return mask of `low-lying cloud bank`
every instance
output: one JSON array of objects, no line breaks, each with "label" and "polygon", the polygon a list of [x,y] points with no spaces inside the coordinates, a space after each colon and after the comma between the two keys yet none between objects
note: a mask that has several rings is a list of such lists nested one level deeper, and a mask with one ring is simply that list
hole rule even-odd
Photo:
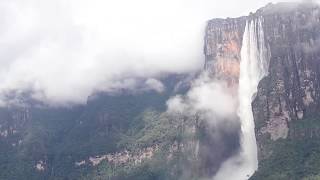
[{"label": "low-lying cloud bank", "polygon": [[[252,10],[266,4],[267,0],[257,2],[253,0],[246,0],[247,2],[228,0],[222,2],[217,0],[109,0],[105,1],[99,0],[32,0],[28,1],[18,0],[1,0],[0,5],[0,102],[4,105],[6,94],[13,91],[18,94],[26,91],[31,92],[32,97],[45,103],[58,105],[63,104],[84,103],[89,95],[97,91],[115,91],[122,88],[134,88],[136,78],[155,78],[161,74],[172,73],[186,73],[199,70],[203,65],[202,51],[205,21],[212,18],[243,15]],[[150,80],[147,84],[151,84],[161,91],[164,89]]]}]

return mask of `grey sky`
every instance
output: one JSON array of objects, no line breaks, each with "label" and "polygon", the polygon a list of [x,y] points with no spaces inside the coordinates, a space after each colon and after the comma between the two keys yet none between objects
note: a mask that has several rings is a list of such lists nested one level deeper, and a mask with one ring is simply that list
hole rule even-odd
[{"label": "grey sky", "polygon": [[234,17],[248,14],[252,11],[267,4],[268,0],[185,0],[50,0],[0,0],[0,64],[0,98],[6,92],[13,90],[34,90],[33,96],[43,101],[56,104],[75,103],[84,103],[88,95],[98,90],[110,91],[119,88],[134,88],[135,84],[134,77],[140,77],[153,78],[162,73],[187,72],[198,70],[203,66],[204,59],[202,54],[204,30],[206,20],[218,17]]}]

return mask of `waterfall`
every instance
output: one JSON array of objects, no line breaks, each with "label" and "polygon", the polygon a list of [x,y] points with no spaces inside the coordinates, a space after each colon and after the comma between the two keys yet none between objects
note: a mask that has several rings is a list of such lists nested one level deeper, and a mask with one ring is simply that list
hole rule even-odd
[{"label": "waterfall", "polygon": [[241,129],[242,133],[241,144],[243,152],[244,158],[248,161],[248,165],[252,172],[248,172],[251,174],[256,170],[258,166],[257,153],[257,148],[255,136],[255,129],[251,103],[252,103],[254,94],[257,92],[258,83],[263,77],[267,75],[268,69],[268,63],[267,50],[265,46],[264,37],[264,32],[262,26],[262,20],[261,18],[253,20],[246,24],[245,32],[243,38],[243,42],[241,52],[240,72],[238,93],[239,99],[239,108],[238,113],[241,123]]},{"label": "waterfall", "polygon": [[237,155],[231,158],[224,163],[214,179],[219,180],[229,179],[232,180],[246,180],[258,169],[257,151],[257,147],[255,135],[255,129],[251,103],[253,102],[253,97],[257,91],[257,87],[260,80],[268,74],[269,58],[268,51],[265,45],[264,31],[262,26],[263,20],[261,17],[253,20],[247,21],[243,38],[241,53],[240,71],[238,93],[239,103],[238,110],[238,114],[241,124],[241,152]]}]

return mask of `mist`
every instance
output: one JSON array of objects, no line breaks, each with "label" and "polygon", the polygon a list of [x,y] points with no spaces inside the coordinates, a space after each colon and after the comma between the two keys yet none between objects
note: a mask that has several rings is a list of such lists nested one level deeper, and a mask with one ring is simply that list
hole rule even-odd
[{"label": "mist", "polygon": [[236,112],[237,102],[232,94],[230,89],[225,82],[213,79],[210,78],[207,72],[203,72],[199,77],[192,82],[190,91],[184,96],[178,94],[167,101],[168,111],[170,112],[185,113],[189,113],[194,114],[197,112],[202,112],[201,115],[211,117],[208,119],[214,119],[210,122],[217,123],[217,121],[222,120],[233,117]]},{"label": "mist", "polygon": [[45,0],[1,0],[0,5],[0,22],[1,26],[0,35],[0,101],[3,106],[7,102],[6,98],[11,91],[20,94],[26,91],[30,93],[32,98],[49,104],[60,105],[85,103],[88,96],[93,93],[99,91],[112,92],[122,88],[127,89],[134,89],[136,85],[135,78],[156,79],[163,74],[174,73],[187,73],[201,70],[204,63],[203,50],[203,42],[204,30],[207,20],[219,17],[234,17],[244,15],[266,4],[267,0],[258,1],[251,0],[241,1],[228,0],[224,1],[212,0],[164,0],[160,1],[150,0],[110,0],[106,1],[96,0],[59,0],[55,1]]}]

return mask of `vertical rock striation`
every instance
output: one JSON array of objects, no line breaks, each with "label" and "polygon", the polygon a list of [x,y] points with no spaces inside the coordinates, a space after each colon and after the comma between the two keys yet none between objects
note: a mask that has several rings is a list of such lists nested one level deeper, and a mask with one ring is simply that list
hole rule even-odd
[{"label": "vertical rock striation", "polygon": [[242,39],[246,22],[246,17],[231,19],[214,19],[208,22],[205,39],[205,49],[204,49],[206,61],[205,65],[205,69],[210,72],[213,77],[226,81],[230,86],[237,86],[238,82],[240,70],[240,55]]},{"label": "vertical rock striation", "polygon": [[281,139],[287,139],[294,129],[290,129],[290,122],[302,120],[309,116],[314,116],[319,112],[320,99],[319,95],[320,91],[320,83],[319,79],[320,75],[320,65],[319,61],[320,55],[320,38],[320,9],[318,5],[312,4],[279,4],[278,6],[274,5],[270,5],[256,12],[264,16],[265,21],[264,26],[266,34],[266,40],[269,45],[271,54],[270,59],[269,76],[260,82],[259,89],[257,97],[253,103],[253,110],[256,123],[256,131],[259,144],[260,154],[260,159],[267,158],[272,151],[268,149],[264,143],[265,139],[270,139],[274,141]]}]

